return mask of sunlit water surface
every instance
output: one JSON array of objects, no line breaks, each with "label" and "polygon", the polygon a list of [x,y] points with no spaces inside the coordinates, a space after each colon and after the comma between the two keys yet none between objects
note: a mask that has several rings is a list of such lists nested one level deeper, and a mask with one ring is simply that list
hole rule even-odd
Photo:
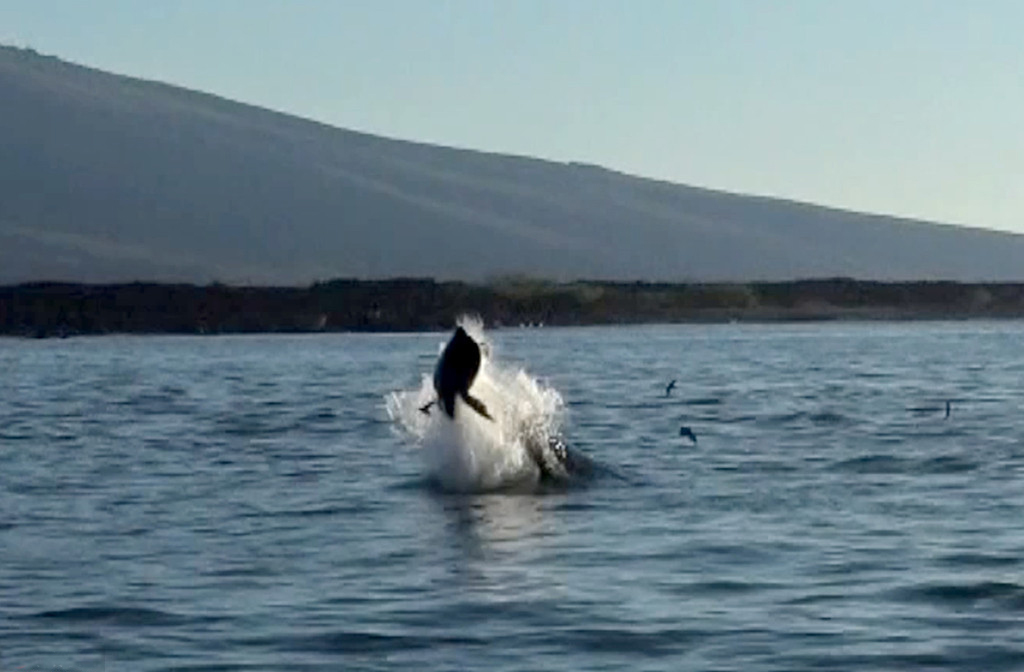
[{"label": "sunlit water surface", "polygon": [[[432,366],[445,334],[209,337],[110,337],[0,343],[0,670],[208,671],[369,670],[1005,670],[1024,666],[1024,323],[975,323],[668,326],[495,331],[489,334],[498,358],[525,369],[563,397],[566,438],[606,468],[597,478],[566,490],[541,494],[444,494],[426,485],[419,447],[389,419],[384,400],[391,391],[414,389]],[[694,430],[697,444],[678,436],[682,424]]]}]

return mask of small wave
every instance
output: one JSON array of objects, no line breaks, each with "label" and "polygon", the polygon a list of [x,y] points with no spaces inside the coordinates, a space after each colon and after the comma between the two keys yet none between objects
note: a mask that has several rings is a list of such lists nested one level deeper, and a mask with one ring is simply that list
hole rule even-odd
[{"label": "small wave", "polygon": [[265,666],[258,666],[245,663],[241,663],[209,664],[201,663],[199,664],[192,664],[176,665],[169,667],[159,668],[154,672],[261,672],[267,669]]},{"label": "small wave", "polygon": [[823,655],[797,654],[788,659],[786,669],[827,670],[885,670],[915,672],[923,670],[954,670],[975,669],[991,671],[1017,669],[1020,658],[1020,651],[988,649],[982,654],[971,652],[966,654],[953,650],[946,652],[913,651],[903,652],[892,650],[902,646],[911,647],[900,639],[888,644],[889,651],[868,653],[851,653],[839,651]]},{"label": "small wave", "polygon": [[725,424],[741,424],[757,422],[759,418],[755,415],[751,414],[740,414],[742,415],[729,416],[725,416],[718,418],[718,422]]},{"label": "small wave", "polygon": [[700,397],[685,400],[682,402],[686,405],[691,406],[704,406],[719,405],[723,403],[722,399],[718,397]]},{"label": "small wave", "polygon": [[674,592],[695,596],[716,596],[721,597],[731,595],[741,595],[779,588],[779,584],[774,584],[739,580],[722,579],[718,580],[700,581],[687,584],[674,589]]},{"label": "small wave", "polygon": [[131,412],[143,415],[187,415],[195,410],[195,406],[190,400],[186,391],[179,388],[169,388],[163,387],[156,391],[148,390],[132,394],[126,398],[116,399],[110,402],[111,406],[119,407]]},{"label": "small wave", "polygon": [[10,430],[0,432],[0,441],[8,442],[21,441],[28,441],[36,438],[37,434],[30,432],[21,432]]},{"label": "small wave", "polygon": [[941,564],[953,567],[973,567],[977,568],[984,567],[1009,567],[1021,564],[1021,558],[1017,556],[997,553],[971,552],[960,552],[941,556],[937,561]]},{"label": "small wave", "polygon": [[365,501],[342,506],[328,506],[308,508],[273,510],[262,510],[239,513],[239,518],[252,518],[256,519],[275,518],[303,518],[334,517],[348,517],[364,515],[375,510],[375,506]]},{"label": "small wave", "polygon": [[664,406],[664,399],[658,399],[656,400],[634,401],[610,401],[602,405],[602,409],[616,410],[637,411],[662,409]]},{"label": "small wave", "polygon": [[931,458],[922,461],[918,470],[919,473],[940,475],[943,474],[952,474],[969,472],[977,469],[981,466],[979,462],[962,457],[958,455],[942,455]]},{"label": "small wave", "polygon": [[847,592],[843,590],[836,590],[827,592],[811,592],[788,599],[782,602],[788,606],[808,606],[825,604],[839,602],[843,602],[849,599]]},{"label": "small wave", "polygon": [[903,474],[912,471],[913,460],[885,454],[870,454],[840,461],[834,465],[834,470],[864,474]]},{"label": "small wave", "polygon": [[362,631],[342,630],[308,635],[263,637],[240,640],[238,644],[251,647],[269,648],[275,651],[308,653],[313,652],[333,654],[366,654],[429,649],[437,647],[453,646],[464,647],[477,645],[484,647],[488,642],[467,636],[455,635],[418,635],[390,634]]},{"label": "small wave", "polygon": [[315,423],[325,421],[332,421],[337,420],[339,416],[335,410],[331,408],[321,408],[310,412],[300,418],[300,422],[305,423]]},{"label": "small wave", "polygon": [[619,653],[650,658],[658,658],[677,655],[695,642],[704,641],[708,636],[708,632],[700,629],[680,628],[672,628],[653,630],[638,630],[622,628],[576,628],[558,632],[558,639],[576,649],[607,654]]},{"label": "small wave", "polygon": [[989,602],[999,604],[1013,611],[1024,610],[1024,586],[1016,583],[1000,581],[980,581],[969,583],[927,583],[896,590],[896,596],[906,601],[919,601],[953,607],[965,607],[972,606],[980,602]]},{"label": "small wave", "polygon": [[771,426],[787,426],[800,423],[808,423],[814,425],[826,426],[849,425],[855,422],[854,418],[839,412],[827,410],[819,411],[799,411],[772,415],[762,418],[761,423]]},{"label": "small wave", "polygon": [[815,424],[824,425],[833,425],[844,424],[852,422],[852,418],[841,413],[830,411],[824,411],[820,412],[807,414],[808,419]]},{"label": "small wave", "polygon": [[835,464],[834,468],[838,471],[866,474],[881,474],[930,475],[943,475],[964,473],[976,470],[981,466],[978,462],[956,455],[943,455],[927,458],[909,458],[886,454],[869,454],[841,461]]},{"label": "small wave", "polygon": [[74,623],[102,623],[121,626],[147,627],[152,626],[177,626],[196,620],[168,612],[153,609],[133,607],[72,607],[72,608],[44,611],[29,615],[27,618]]},{"label": "small wave", "polygon": [[216,419],[215,426],[220,433],[230,436],[247,438],[278,435],[289,431],[290,427],[272,423],[267,414],[259,413],[238,414],[224,415]]},{"label": "small wave", "polygon": [[768,425],[788,425],[797,421],[805,418],[805,414],[801,412],[792,412],[788,413],[773,414],[761,418],[761,423]]}]

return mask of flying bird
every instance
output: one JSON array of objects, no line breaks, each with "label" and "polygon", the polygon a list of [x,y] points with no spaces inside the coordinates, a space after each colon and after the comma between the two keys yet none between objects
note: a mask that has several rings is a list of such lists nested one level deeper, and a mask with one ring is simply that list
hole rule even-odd
[{"label": "flying bird", "polygon": [[697,442],[697,438],[691,428],[687,426],[682,426],[680,429],[680,436],[688,437],[695,445]]},{"label": "flying bird", "polygon": [[665,393],[666,397],[670,396],[672,391],[676,385],[676,379],[674,379],[666,386]]}]

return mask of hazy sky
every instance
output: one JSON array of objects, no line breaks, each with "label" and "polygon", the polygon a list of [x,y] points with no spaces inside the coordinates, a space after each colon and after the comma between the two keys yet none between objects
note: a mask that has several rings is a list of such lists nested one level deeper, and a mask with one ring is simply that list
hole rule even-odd
[{"label": "hazy sky", "polygon": [[173,83],[363,131],[439,144],[598,164],[627,172],[726,190],[784,197],[861,210],[1024,232],[1024,1],[1016,0],[451,0],[3,0],[0,4],[0,40],[106,70]]}]

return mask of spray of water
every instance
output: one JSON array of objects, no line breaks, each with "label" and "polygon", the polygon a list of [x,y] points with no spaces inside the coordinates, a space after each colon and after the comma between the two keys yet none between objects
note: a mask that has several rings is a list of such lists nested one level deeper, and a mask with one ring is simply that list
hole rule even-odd
[{"label": "spray of water", "polygon": [[[435,398],[431,371],[424,373],[421,384],[417,389],[393,392],[386,397],[387,413],[397,427],[421,452],[429,479],[446,490],[465,492],[486,491],[535,484],[541,474],[530,451],[547,450],[553,438],[558,436],[564,413],[564,403],[557,391],[543,384],[521,369],[504,365],[497,361],[479,320],[463,317],[458,322],[481,347],[482,363],[470,392],[483,402],[493,417],[493,421],[480,416],[461,400],[457,400],[454,420],[434,406],[427,415],[419,409]],[[439,353],[445,348],[443,341],[439,346]]]}]

